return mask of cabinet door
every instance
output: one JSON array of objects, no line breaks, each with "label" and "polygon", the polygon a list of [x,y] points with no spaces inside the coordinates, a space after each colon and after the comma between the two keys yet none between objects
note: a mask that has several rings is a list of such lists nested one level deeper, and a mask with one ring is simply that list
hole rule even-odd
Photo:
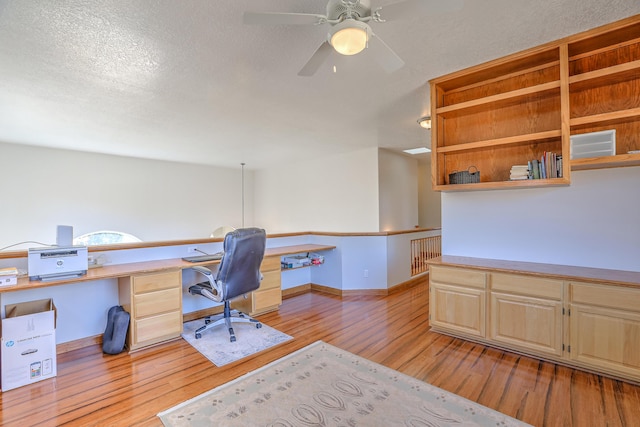
[{"label": "cabinet door", "polygon": [[445,285],[437,283],[430,283],[430,325],[436,328],[446,329],[472,336],[481,337],[485,337],[485,293],[484,289],[477,289],[457,286]]},{"label": "cabinet door", "polygon": [[491,292],[490,325],[490,338],[496,342],[523,348],[538,353],[562,356],[562,305],[560,301],[556,301],[530,297]]},{"label": "cabinet door", "polygon": [[585,305],[573,304],[570,307],[570,341],[571,345],[569,354],[570,358],[576,362],[628,378],[640,380],[640,317],[639,313]]}]

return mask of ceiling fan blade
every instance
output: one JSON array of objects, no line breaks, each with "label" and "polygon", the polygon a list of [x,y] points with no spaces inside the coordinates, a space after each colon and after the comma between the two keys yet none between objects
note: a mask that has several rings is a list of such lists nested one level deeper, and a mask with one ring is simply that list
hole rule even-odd
[{"label": "ceiling fan blade", "polygon": [[328,56],[332,53],[333,47],[325,40],[318,48],[312,56],[298,73],[298,76],[312,76],[318,69],[326,60]]},{"label": "ceiling fan blade", "polygon": [[376,62],[378,62],[387,73],[391,73],[398,70],[404,66],[404,62],[383,40],[373,34],[369,39],[367,49],[373,57]]},{"label": "ceiling fan blade", "polygon": [[306,25],[321,24],[326,22],[326,17],[323,15],[299,13],[288,13],[266,12],[244,12],[243,21],[246,24],[255,24],[278,25],[282,24],[287,25]]},{"label": "ceiling fan blade", "polygon": [[377,8],[373,13],[378,13],[382,21],[387,21],[411,18],[417,15],[425,15],[458,10],[462,8],[464,4],[464,0],[406,0],[400,2]]}]

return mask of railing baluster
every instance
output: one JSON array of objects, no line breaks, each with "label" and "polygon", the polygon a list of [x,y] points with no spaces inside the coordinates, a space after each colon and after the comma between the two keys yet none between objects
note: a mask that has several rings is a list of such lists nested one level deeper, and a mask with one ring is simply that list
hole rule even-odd
[{"label": "railing baluster", "polygon": [[410,255],[411,263],[411,276],[415,276],[428,270],[428,260],[437,257],[441,255],[441,236],[433,236],[411,240],[410,244],[411,256]]}]

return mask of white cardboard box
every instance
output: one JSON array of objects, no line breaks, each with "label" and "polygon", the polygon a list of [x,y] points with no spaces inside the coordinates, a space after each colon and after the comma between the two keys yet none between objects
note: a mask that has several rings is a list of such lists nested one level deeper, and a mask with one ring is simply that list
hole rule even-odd
[{"label": "white cardboard box", "polygon": [[0,354],[1,376],[1,387],[3,392],[22,386],[57,376],[55,325],[56,311],[52,299],[47,299],[4,306],[7,318],[2,319],[2,333]]}]

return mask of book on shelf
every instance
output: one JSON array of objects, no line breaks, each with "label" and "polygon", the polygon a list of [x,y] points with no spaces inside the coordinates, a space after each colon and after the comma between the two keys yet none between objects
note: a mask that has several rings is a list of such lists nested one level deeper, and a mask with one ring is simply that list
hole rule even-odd
[{"label": "book on shelf", "polygon": [[559,178],[563,177],[563,169],[562,156],[552,152],[547,152],[545,151],[539,159],[533,159],[529,161],[531,174],[531,179],[544,179]]},{"label": "book on shelf", "polygon": [[525,165],[515,165],[511,167],[510,174],[510,180],[523,180],[530,179],[530,165],[529,164]]}]

